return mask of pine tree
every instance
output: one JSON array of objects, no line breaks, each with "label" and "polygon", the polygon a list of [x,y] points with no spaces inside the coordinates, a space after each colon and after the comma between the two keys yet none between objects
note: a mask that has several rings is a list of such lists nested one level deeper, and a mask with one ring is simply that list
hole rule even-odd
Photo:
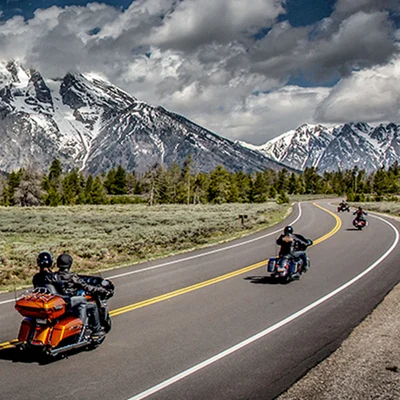
[{"label": "pine tree", "polygon": [[61,184],[62,168],[61,163],[58,159],[54,159],[51,164],[49,169],[49,173],[47,177],[43,179],[43,187],[48,192],[44,196],[44,204],[51,206],[57,206],[61,204],[62,198],[60,193],[61,191]]},{"label": "pine tree", "polygon": [[112,193],[118,195],[122,195],[127,193],[127,178],[125,169],[120,165],[119,165],[115,173],[114,182],[112,188]]},{"label": "pine tree", "polygon": [[278,172],[278,177],[275,186],[277,191],[280,193],[283,191],[286,191],[288,187],[288,171],[285,167]]},{"label": "pine tree", "polygon": [[6,206],[10,206],[15,205],[15,201],[14,196],[15,192],[18,187],[20,183],[22,171],[20,170],[16,172],[14,171],[11,172],[7,179],[6,185],[3,192],[4,203]]},{"label": "pine tree", "polygon": [[115,180],[116,172],[117,171],[113,168],[108,171],[104,180],[104,186],[106,189],[108,194],[114,194],[113,191]]},{"label": "pine tree", "polygon": [[75,169],[63,177],[61,187],[62,185],[62,191],[61,200],[63,204],[68,205],[73,205],[77,203],[77,199],[81,192],[83,192],[82,184],[82,180],[77,169]]},{"label": "pine tree", "polygon": [[309,167],[311,168],[306,168],[303,174],[304,183],[305,189],[305,193],[308,194],[316,194],[321,193],[322,185],[322,180],[320,176],[318,175],[317,170],[315,167]]},{"label": "pine tree", "polygon": [[209,175],[205,173],[197,173],[194,179],[193,186],[193,204],[200,204],[207,203],[208,200],[207,197],[209,182]]},{"label": "pine tree", "polygon": [[56,159],[54,159],[51,164],[49,170],[49,177],[50,183],[55,182],[55,181],[58,183],[61,177],[62,173],[62,168],[60,160]]},{"label": "pine tree", "polygon": [[387,174],[384,168],[385,167],[382,167],[375,172],[373,179],[373,189],[377,196],[379,197],[386,192],[388,187],[387,180]]},{"label": "pine tree", "polygon": [[92,175],[90,174],[87,179],[86,182],[85,186],[84,193],[85,204],[93,204],[92,193],[93,186],[94,180]]},{"label": "pine tree", "polygon": [[100,176],[98,176],[94,179],[90,195],[92,204],[108,204],[109,202],[107,196],[106,190],[100,178]]},{"label": "pine tree", "polygon": [[287,189],[289,194],[299,194],[300,192],[300,187],[298,181],[297,175],[293,172],[292,172],[288,180]]},{"label": "pine tree", "polygon": [[210,174],[210,182],[208,190],[208,200],[213,203],[217,203],[219,204],[228,202],[231,186],[230,181],[230,176],[229,172],[220,165]]},{"label": "pine tree", "polygon": [[267,180],[266,174],[262,172],[256,172],[253,183],[252,188],[252,197],[254,201],[258,203],[265,202],[269,196],[269,186]]},{"label": "pine tree", "polygon": [[242,171],[239,171],[234,174],[232,178],[233,180],[233,184],[237,187],[238,193],[238,197],[237,201],[241,203],[251,202],[251,180],[249,176]]},{"label": "pine tree", "polygon": [[286,193],[282,190],[279,194],[279,195],[276,201],[278,205],[279,204],[282,204],[289,203],[289,198]]}]

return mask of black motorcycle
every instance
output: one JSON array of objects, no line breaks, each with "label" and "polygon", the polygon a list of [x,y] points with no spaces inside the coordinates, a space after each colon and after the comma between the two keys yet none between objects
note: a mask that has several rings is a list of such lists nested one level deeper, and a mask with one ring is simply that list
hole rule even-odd
[{"label": "black motorcycle", "polygon": [[343,205],[339,205],[337,209],[337,212],[350,212],[350,207],[346,204],[341,204]]}]

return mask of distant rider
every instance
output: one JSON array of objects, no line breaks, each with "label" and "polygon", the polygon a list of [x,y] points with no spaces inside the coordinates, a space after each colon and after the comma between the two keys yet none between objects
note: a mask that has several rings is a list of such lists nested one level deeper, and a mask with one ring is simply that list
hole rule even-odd
[{"label": "distant rider", "polygon": [[347,209],[348,205],[346,201],[344,200],[340,202],[339,207],[342,209]]},{"label": "distant rider", "polygon": [[[309,267],[307,256],[305,250],[308,246],[312,244],[312,241],[299,234],[294,234],[293,226],[285,226],[284,231],[276,241],[277,245],[281,246],[279,252],[279,257],[287,256],[288,255],[294,258],[298,258],[302,260],[303,264],[303,271],[306,272]],[[294,269],[295,267],[294,264],[291,268],[290,274],[292,275],[295,273]]]},{"label": "distant rider", "polygon": [[361,206],[352,214],[357,216],[356,217],[357,220],[366,222],[365,216],[369,214],[368,213],[362,210],[364,209]]}]

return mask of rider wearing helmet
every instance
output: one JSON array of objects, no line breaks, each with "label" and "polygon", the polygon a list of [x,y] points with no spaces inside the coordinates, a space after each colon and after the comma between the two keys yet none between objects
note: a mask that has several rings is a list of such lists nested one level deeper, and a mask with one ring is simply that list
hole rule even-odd
[{"label": "rider wearing helmet", "polygon": [[57,292],[57,280],[53,273],[51,269],[53,263],[53,259],[50,253],[45,251],[41,251],[37,257],[37,264],[39,267],[39,272],[35,274],[32,280],[32,285],[33,283],[34,288],[42,287],[47,288],[52,292]]},{"label": "rider wearing helmet", "polygon": [[[279,237],[276,242],[280,247],[279,253],[279,257],[289,255],[295,258],[300,258],[303,262],[303,271],[305,272],[309,269],[308,261],[306,253],[304,249],[309,246],[311,241],[307,239],[301,235],[295,234],[292,226],[286,226],[283,233]],[[291,275],[296,271],[290,271]]]},{"label": "rider wearing helmet", "polygon": [[366,213],[360,205],[357,210],[352,214],[355,215],[356,215],[356,219],[360,221],[366,221],[365,217],[363,216],[368,215],[367,212]]},{"label": "rider wearing helmet", "polygon": [[105,289],[96,287],[89,285],[75,273],[70,272],[73,260],[69,254],[63,253],[57,259],[57,266],[59,270],[56,273],[59,282],[61,286],[61,292],[63,295],[70,296],[71,303],[71,307],[76,309],[79,317],[86,326],[88,324],[87,317],[88,312],[92,316],[93,320],[91,324],[93,329],[93,336],[101,336],[105,334],[105,332],[100,323],[99,311],[97,305],[93,302],[88,302],[85,296],[81,294],[81,290],[89,294],[101,293],[105,291]]}]

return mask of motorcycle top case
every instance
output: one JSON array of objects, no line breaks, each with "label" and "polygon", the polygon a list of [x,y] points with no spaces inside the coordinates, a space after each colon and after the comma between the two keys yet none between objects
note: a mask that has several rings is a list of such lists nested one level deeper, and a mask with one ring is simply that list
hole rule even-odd
[{"label": "motorcycle top case", "polygon": [[26,293],[17,299],[15,306],[15,309],[24,317],[48,319],[55,319],[66,313],[67,305],[65,301],[62,297],[52,294],[33,291]]},{"label": "motorcycle top case", "polygon": [[274,272],[276,266],[277,260],[277,258],[270,258],[268,262],[268,264],[267,268],[268,272]]}]

